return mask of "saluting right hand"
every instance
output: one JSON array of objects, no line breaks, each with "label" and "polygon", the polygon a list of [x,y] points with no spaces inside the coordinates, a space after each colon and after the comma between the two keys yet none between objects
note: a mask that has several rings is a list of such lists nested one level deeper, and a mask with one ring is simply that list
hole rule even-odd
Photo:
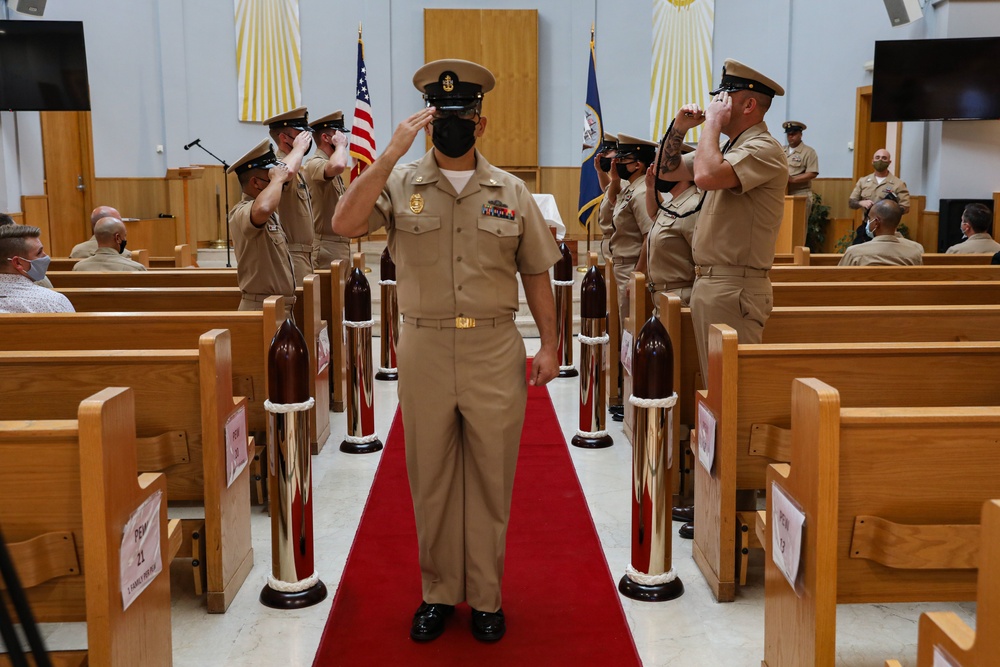
[{"label": "saluting right hand", "polygon": [[705,112],[696,104],[690,103],[681,107],[674,120],[674,130],[683,134],[689,130],[701,124],[705,121]]},{"label": "saluting right hand", "polygon": [[621,180],[617,173],[617,169],[618,161],[616,157],[612,159],[610,172],[611,178],[608,187],[608,195],[616,198],[621,189]]},{"label": "saluting right hand", "polygon": [[291,173],[288,168],[284,163],[277,163],[275,166],[268,170],[269,180],[273,182],[274,181],[282,183],[289,181],[291,178]]},{"label": "saluting right hand", "polygon": [[433,114],[437,110],[433,107],[427,107],[412,115],[399,124],[393,134],[386,152],[394,155],[397,159],[406,153],[410,148],[417,134],[433,120]]}]

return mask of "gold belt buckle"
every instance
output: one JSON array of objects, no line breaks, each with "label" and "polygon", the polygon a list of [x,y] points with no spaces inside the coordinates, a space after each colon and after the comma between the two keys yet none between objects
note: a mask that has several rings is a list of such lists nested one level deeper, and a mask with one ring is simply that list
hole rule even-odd
[{"label": "gold belt buckle", "polygon": [[455,329],[467,329],[474,328],[476,324],[475,319],[470,317],[455,317]]}]

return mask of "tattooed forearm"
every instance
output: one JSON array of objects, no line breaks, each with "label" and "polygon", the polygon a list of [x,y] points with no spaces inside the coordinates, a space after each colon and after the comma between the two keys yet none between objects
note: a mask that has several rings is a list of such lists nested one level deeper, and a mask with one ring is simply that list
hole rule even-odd
[{"label": "tattooed forearm", "polygon": [[674,171],[681,165],[681,148],[683,143],[684,135],[671,128],[668,132],[664,146],[664,155],[660,167],[660,171],[661,175]]}]

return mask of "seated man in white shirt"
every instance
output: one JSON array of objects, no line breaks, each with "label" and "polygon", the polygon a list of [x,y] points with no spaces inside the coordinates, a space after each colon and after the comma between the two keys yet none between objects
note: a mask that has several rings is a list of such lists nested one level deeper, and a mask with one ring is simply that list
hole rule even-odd
[{"label": "seated man in white shirt", "polygon": [[840,266],[917,265],[922,264],[922,247],[918,244],[896,236],[896,229],[902,216],[902,209],[898,203],[889,199],[883,199],[872,206],[869,211],[867,229],[872,238],[870,242],[849,247],[839,263]]},{"label": "seated man in white shirt", "polygon": [[1000,243],[994,240],[989,233],[992,221],[992,213],[988,207],[980,203],[972,203],[965,207],[961,221],[961,228],[964,238],[961,242],[948,248],[946,252],[950,254],[994,254],[1000,251]]},{"label": "seated man in white shirt", "polygon": [[43,252],[39,228],[25,225],[0,225],[0,313],[67,312],[76,311],[68,299],[61,293],[33,284],[43,278],[51,258]]}]

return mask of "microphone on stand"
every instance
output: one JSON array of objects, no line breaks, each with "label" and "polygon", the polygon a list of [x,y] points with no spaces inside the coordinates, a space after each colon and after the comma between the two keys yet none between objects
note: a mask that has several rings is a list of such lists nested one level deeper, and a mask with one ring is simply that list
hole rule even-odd
[{"label": "microphone on stand", "polygon": [[191,142],[183,146],[184,150],[188,150],[193,146],[200,144],[200,139],[196,139]]}]

